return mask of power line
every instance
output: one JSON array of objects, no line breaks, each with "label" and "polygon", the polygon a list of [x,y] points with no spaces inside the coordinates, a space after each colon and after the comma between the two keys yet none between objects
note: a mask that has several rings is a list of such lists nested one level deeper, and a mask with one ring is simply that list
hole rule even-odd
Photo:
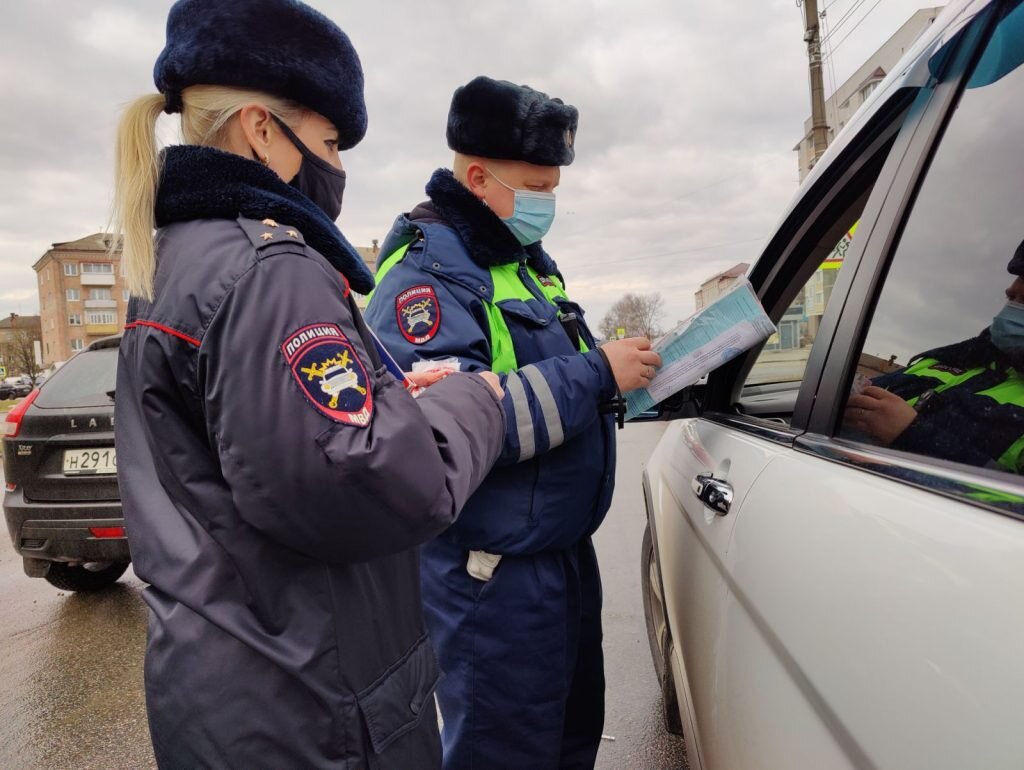
[{"label": "power line", "polygon": [[837,43],[832,48],[833,53],[847,40],[860,25],[878,6],[881,2],[881,0],[876,0],[875,4],[866,12],[852,29]]},{"label": "power line", "polygon": [[[830,36],[834,35],[847,21],[849,21],[859,8],[863,6],[866,0],[856,0],[853,4],[834,26],[831,27],[829,35]],[[820,41],[825,43],[825,40]]]},{"label": "power line", "polygon": [[851,6],[847,10],[831,28],[829,34],[832,35],[854,16],[857,11],[863,6],[866,0],[855,0]]}]

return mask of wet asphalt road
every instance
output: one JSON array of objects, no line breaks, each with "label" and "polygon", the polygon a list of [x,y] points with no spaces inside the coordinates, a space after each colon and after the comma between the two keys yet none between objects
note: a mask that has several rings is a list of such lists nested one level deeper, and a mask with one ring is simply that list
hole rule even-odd
[{"label": "wet asphalt road", "polygon": [[0,766],[6,770],[69,768],[122,770],[156,767],[149,743],[142,688],[142,663],[145,645],[146,608],[140,596],[143,585],[130,570],[114,587],[95,595],[78,595],[59,591],[43,580],[25,577],[20,557],[13,550],[5,525],[0,535],[0,751]]},{"label": "wet asphalt road", "polygon": [[[130,570],[115,587],[96,595],[76,595],[58,591],[43,580],[26,577],[3,527],[0,535],[0,769],[31,770],[47,768],[122,769],[155,767],[149,744],[142,687],[142,662],[145,644],[146,607],[139,596],[143,586]],[[597,766],[603,770],[626,768],[665,770],[684,766],[682,740],[664,733],[660,713],[660,699],[647,645],[640,590],[640,550],[644,524],[640,479],[641,469],[663,428],[659,425],[638,425],[620,433],[616,497],[606,522],[595,539],[603,573],[606,675],[608,687],[605,733],[616,740],[603,742]]]},{"label": "wet asphalt road", "polygon": [[663,727],[660,692],[651,659],[644,618],[641,589],[641,545],[646,522],[641,486],[642,470],[664,429],[665,423],[632,424],[619,432],[616,489],[611,510],[594,539],[600,562],[604,592],[603,618],[605,663],[607,688],[605,733],[616,741],[603,741],[596,766],[601,770],[666,770],[685,767],[685,752],[682,738],[666,733]]}]

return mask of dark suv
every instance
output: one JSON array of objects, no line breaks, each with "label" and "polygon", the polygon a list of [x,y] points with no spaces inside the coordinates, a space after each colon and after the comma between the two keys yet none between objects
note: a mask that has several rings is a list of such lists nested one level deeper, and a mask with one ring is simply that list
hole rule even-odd
[{"label": "dark suv", "polygon": [[3,424],[4,473],[7,481],[3,509],[14,548],[23,558],[26,575],[44,578],[58,588],[75,591],[96,591],[113,583],[127,570],[130,560],[118,490],[114,441],[114,396],[119,337],[98,340],[69,361],[11,411]]}]

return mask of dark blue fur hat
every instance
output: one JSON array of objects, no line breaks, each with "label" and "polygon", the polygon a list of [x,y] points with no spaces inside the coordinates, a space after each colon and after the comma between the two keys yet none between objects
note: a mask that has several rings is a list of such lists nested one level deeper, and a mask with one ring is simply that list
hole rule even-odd
[{"label": "dark blue fur hat", "polygon": [[1019,277],[1024,277],[1024,240],[1018,246],[1014,255],[1008,265],[1008,272]]},{"label": "dark blue fur hat", "polygon": [[573,163],[578,114],[577,108],[526,86],[479,76],[455,91],[448,117],[447,136],[449,147],[459,153],[496,159],[513,160],[548,166],[564,166]]},{"label": "dark blue fur hat", "polygon": [[364,137],[367,126],[363,74],[359,58],[348,37],[334,22],[298,0],[178,0],[168,14],[166,44],[154,67],[155,86],[167,99],[167,112],[181,111],[181,90],[192,85],[222,85],[258,90],[295,101],[329,119],[340,132],[339,149],[350,149]]}]

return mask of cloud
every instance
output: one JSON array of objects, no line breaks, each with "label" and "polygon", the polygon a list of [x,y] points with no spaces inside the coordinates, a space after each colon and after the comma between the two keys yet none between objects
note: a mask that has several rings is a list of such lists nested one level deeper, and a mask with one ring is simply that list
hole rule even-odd
[{"label": "cloud", "polygon": [[22,302],[33,298],[37,293],[31,289],[22,289],[24,290],[12,291],[8,291],[0,294],[0,300],[15,302]]},{"label": "cloud", "polygon": [[[343,158],[350,178],[340,224],[353,243],[384,237],[395,216],[420,202],[430,172],[451,162],[443,131],[452,91],[479,73],[524,82],[574,103],[581,111],[577,162],[563,173],[556,223],[545,244],[565,272],[571,292],[594,324],[623,291],[662,291],[669,322],[693,312],[693,292],[704,278],[739,261],[753,261],[796,188],[795,145],[809,109],[801,17],[790,0],[754,3],[702,3],[673,0],[572,0],[499,3],[453,0],[428,6],[408,0],[361,3],[313,0],[313,4],[344,27],[359,51],[365,68],[370,126],[366,140]],[[37,312],[36,281],[31,266],[54,241],[72,240],[99,230],[107,220],[111,192],[113,136],[120,108],[134,97],[152,92],[151,67],[162,45],[168,2],[157,0],[110,0],[89,4],[65,0],[37,0],[6,6],[0,51],[0,87],[6,98],[0,118],[0,314]],[[890,0],[872,14],[836,55],[841,81],[922,3]],[[852,0],[835,0],[828,13],[842,13]]]},{"label": "cloud", "polygon": [[[121,66],[128,64],[153,65],[154,51],[159,52],[164,42],[163,27],[152,23],[152,16],[141,14],[135,6],[107,4],[88,7],[86,16],[72,20],[70,26],[71,37],[94,55],[111,60]],[[116,39],[117,45],[111,45]]]}]

